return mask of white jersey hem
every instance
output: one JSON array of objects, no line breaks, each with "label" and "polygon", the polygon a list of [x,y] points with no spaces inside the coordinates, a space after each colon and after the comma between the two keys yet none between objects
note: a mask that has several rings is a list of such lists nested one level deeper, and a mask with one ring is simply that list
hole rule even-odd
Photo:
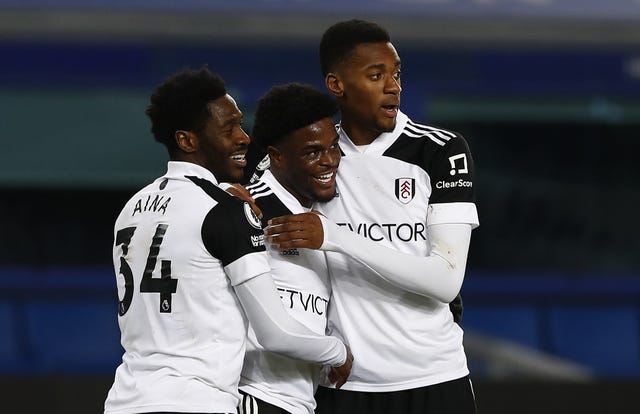
[{"label": "white jersey hem", "polygon": [[398,383],[376,384],[360,382],[355,382],[349,381],[340,388],[343,390],[351,391],[374,392],[389,392],[400,391],[428,386],[437,384],[461,378],[469,374],[468,368],[467,368],[439,375],[408,381]]},{"label": "white jersey hem", "polygon": [[179,405],[144,405],[117,409],[105,409],[104,414],[138,414],[142,412],[167,412],[194,413],[218,412],[227,413],[236,413],[237,407],[233,406],[221,407],[217,406],[214,408],[210,405],[192,406],[187,408]]},{"label": "white jersey hem", "polygon": [[250,395],[267,403],[278,407],[292,414],[313,414],[313,411],[309,411],[301,408],[297,406],[292,405],[280,399],[274,397],[267,393],[252,385],[240,385],[239,389],[244,392]]}]

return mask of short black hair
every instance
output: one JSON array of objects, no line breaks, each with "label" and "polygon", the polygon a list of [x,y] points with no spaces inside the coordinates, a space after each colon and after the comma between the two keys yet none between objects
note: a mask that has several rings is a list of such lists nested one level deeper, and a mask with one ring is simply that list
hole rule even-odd
[{"label": "short black hair", "polygon": [[324,118],[332,118],[338,111],[337,103],[331,96],[318,90],[312,86],[300,83],[290,83],[274,86],[260,98],[255,114],[252,136],[253,142],[264,150],[277,143],[288,134],[298,129],[312,124]]},{"label": "short black hair", "polygon": [[323,33],[319,47],[320,63],[323,76],[335,70],[336,66],[344,60],[359,44],[366,43],[386,43],[391,41],[390,35],[384,28],[373,22],[356,19],[342,21],[335,24],[330,27]]},{"label": "short black hair", "polygon": [[178,148],[175,138],[175,132],[180,129],[197,133],[201,132],[211,116],[208,105],[210,102],[226,95],[227,91],[224,80],[218,75],[211,73],[206,66],[199,69],[185,69],[169,77],[160,85],[156,89],[150,97],[150,103],[145,112],[152,122],[151,131],[156,140],[165,145],[171,156]]}]

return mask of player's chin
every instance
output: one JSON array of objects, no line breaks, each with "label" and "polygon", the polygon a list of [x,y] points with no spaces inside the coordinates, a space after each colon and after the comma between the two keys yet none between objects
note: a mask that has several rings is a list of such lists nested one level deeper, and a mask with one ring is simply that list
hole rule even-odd
[{"label": "player's chin", "polygon": [[232,183],[236,183],[241,181],[243,177],[244,169],[236,166],[232,166],[226,169],[226,177],[220,181],[228,182]]},{"label": "player's chin", "polygon": [[396,118],[388,118],[383,118],[377,120],[378,127],[381,132],[391,132],[394,130],[396,123]]},{"label": "player's chin", "polygon": [[333,199],[334,198],[336,193],[335,186],[333,186],[329,188],[324,188],[320,189],[316,188],[314,191],[314,198],[316,201],[323,202],[327,202]]}]

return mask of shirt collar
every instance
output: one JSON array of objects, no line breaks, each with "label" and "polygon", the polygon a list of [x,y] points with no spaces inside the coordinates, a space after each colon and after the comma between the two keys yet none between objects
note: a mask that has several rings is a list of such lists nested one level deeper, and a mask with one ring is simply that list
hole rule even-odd
[{"label": "shirt collar", "polygon": [[184,180],[186,176],[195,176],[206,179],[217,185],[218,185],[218,181],[211,171],[197,164],[181,161],[169,161],[167,168],[166,178],[175,179],[180,179]]},{"label": "shirt collar", "polygon": [[283,187],[273,175],[270,170],[266,169],[260,180],[264,182],[271,188],[274,193],[285,205],[293,214],[308,212],[312,209],[302,206],[301,204],[288,190]]},{"label": "shirt collar", "polygon": [[[400,135],[404,129],[409,119],[407,115],[400,111],[399,110],[396,119],[396,123],[393,131],[382,133],[367,146],[363,153],[366,154],[382,154]],[[347,155],[350,153],[360,153],[360,151],[339,124],[338,129],[341,150]]]}]

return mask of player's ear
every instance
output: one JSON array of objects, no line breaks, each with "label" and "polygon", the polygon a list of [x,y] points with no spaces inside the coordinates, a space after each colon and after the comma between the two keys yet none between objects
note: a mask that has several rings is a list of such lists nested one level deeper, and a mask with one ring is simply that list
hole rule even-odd
[{"label": "player's ear", "polygon": [[344,92],[342,83],[338,76],[334,73],[331,72],[326,75],[325,80],[325,84],[328,90],[332,93],[338,98],[342,97]]},{"label": "player's ear", "polygon": [[175,139],[178,146],[181,150],[187,153],[192,153],[196,151],[198,147],[198,138],[193,132],[189,131],[181,130],[177,130],[175,133]]},{"label": "player's ear", "polygon": [[270,164],[271,166],[280,167],[284,161],[283,160],[283,155],[281,151],[277,148],[273,146],[268,146],[267,151],[268,154],[270,159]]}]

